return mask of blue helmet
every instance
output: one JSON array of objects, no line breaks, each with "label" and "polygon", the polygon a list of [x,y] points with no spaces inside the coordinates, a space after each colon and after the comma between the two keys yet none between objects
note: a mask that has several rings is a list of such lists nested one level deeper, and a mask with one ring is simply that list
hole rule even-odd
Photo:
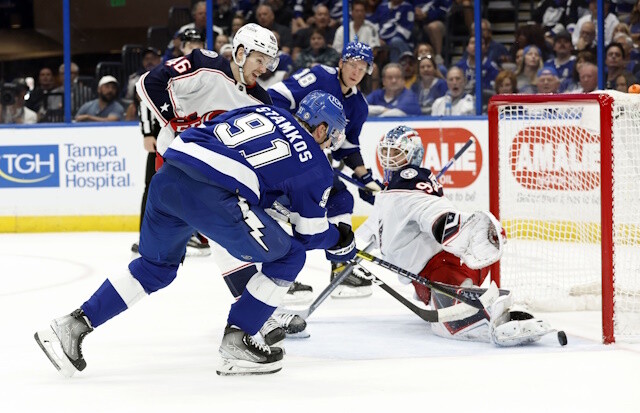
[{"label": "blue helmet", "polygon": [[424,156],[424,148],[419,134],[413,129],[406,126],[402,125],[394,128],[389,131],[383,136],[378,144],[377,151],[380,163],[383,169],[385,182],[389,182],[394,172],[408,165],[420,167]]},{"label": "blue helmet", "polygon": [[343,50],[341,59],[344,61],[351,59],[360,60],[366,61],[367,65],[367,74],[371,74],[373,70],[373,52],[370,46],[364,43],[360,42],[356,40],[349,43],[345,46]]},{"label": "blue helmet", "polygon": [[347,122],[342,105],[338,98],[328,93],[318,90],[311,92],[303,98],[299,105],[296,115],[310,126],[314,128],[324,122],[328,127],[326,140],[331,139],[331,149],[334,150],[340,147],[346,136],[345,129]]}]

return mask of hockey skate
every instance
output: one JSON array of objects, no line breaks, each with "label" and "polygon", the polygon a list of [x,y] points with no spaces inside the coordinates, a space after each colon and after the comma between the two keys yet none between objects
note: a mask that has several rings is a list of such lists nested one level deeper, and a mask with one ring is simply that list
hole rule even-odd
[{"label": "hockey skate", "polygon": [[289,288],[283,300],[282,305],[283,306],[303,305],[311,302],[313,298],[313,290],[311,286],[294,281]]},{"label": "hockey skate", "polygon": [[263,326],[259,331],[263,338],[265,343],[269,346],[282,347],[286,334],[285,330],[273,316],[268,318]]},{"label": "hockey skate", "polygon": [[68,315],[56,319],[51,322],[50,329],[34,333],[34,338],[40,347],[59,372],[66,377],[71,377],[77,371],[82,371],[87,366],[82,354],[82,342],[85,336],[93,330],[89,321],[80,308]]},{"label": "hockey skate", "polygon": [[208,239],[198,232],[195,232],[187,243],[186,256],[190,257],[207,256],[211,255],[211,249],[209,244]]},{"label": "hockey skate", "polygon": [[[372,282],[357,267],[352,269],[352,273],[338,286],[334,290],[331,295],[332,298],[363,298],[372,295]],[[332,262],[331,281],[344,269],[345,264]]]},{"label": "hockey skate", "polygon": [[219,351],[222,358],[222,363],[216,370],[218,375],[253,375],[274,373],[280,371],[282,367],[283,351],[280,347],[270,347],[267,345],[259,342],[247,333],[237,327],[227,325]]},{"label": "hockey skate", "polygon": [[307,338],[311,336],[306,330],[307,323],[303,318],[298,315],[284,312],[286,313],[275,313],[272,317],[280,326],[286,334],[286,338]]}]

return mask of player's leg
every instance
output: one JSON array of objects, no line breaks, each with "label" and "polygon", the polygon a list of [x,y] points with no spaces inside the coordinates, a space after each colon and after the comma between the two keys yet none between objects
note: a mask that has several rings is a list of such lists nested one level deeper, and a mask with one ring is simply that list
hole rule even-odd
[{"label": "player's leg", "polygon": [[81,307],[70,314],[53,320],[49,329],[35,333],[36,340],[57,369],[65,376],[70,376],[86,367],[81,350],[82,341],[86,335],[104,323],[127,309],[147,295],[167,286],[175,279],[178,267],[184,255],[187,241],[193,229],[181,219],[171,212],[172,208],[171,203],[180,200],[176,188],[179,184],[176,179],[168,174],[158,173],[154,178],[150,188],[140,238],[140,257],[130,263],[127,270],[111,275]]},{"label": "player's leg", "polygon": [[[327,215],[330,222],[336,225],[342,222],[351,225],[351,216],[353,212],[354,202],[354,198],[340,179],[334,176],[334,183],[327,204]],[[332,294],[332,298],[357,298],[370,296],[372,293],[372,281],[364,277],[358,268],[353,270],[343,283],[334,290]],[[345,263],[331,262],[331,281],[339,274],[344,267]]]}]

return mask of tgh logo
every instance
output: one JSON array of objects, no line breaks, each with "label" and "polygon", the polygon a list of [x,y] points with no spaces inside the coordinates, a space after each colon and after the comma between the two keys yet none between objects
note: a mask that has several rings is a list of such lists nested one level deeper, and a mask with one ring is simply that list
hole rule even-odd
[{"label": "tgh logo", "polygon": [[36,146],[0,146],[0,188],[33,187],[59,187],[58,145],[38,145]]}]

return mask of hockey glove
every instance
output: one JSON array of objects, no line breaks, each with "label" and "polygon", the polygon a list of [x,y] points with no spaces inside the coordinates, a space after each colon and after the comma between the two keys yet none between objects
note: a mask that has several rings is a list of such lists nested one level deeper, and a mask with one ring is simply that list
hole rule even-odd
[{"label": "hockey glove", "polygon": [[328,260],[336,262],[343,262],[348,261],[354,258],[357,253],[354,234],[350,225],[343,223],[339,223],[337,226],[340,236],[337,244],[325,251]]},{"label": "hockey glove", "polygon": [[367,169],[367,173],[363,176],[359,177],[354,174],[351,176],[366,186],[370,191],[359,189],[359,195],[361,199],[373,205],[375,200],[375,194],[383,189],[383,184],[378,180],[373,178],[372,174],[371,169]]},{"label": "hockey glove", "polygon": [[443,250],[456,256],[471,269],[482,269],[496,262],[501,258],[506,240],[505,234],[500,223],[491,213],[483,211],[476,211],[471,215],[451,212],[443,214],[434,225],[434,236],[441,241]]},{"label": "hockey glove", "polygon": [[184,117],[179,117],[173,118],[170,122],[171,127],[174,131],[179,133],[184,131],[189,128],[199,126],[202,122],[202,118],[198,117],[196,112],[194,112],[189,115]]}]

